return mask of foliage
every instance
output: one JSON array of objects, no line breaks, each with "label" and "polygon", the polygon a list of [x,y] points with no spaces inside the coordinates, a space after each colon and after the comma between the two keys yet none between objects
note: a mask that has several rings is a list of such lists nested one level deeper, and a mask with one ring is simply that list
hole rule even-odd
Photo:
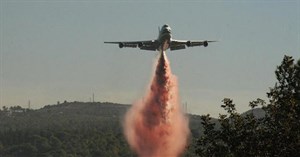
[{"label": "foliage", "polygon": [[281,156],[300,156],[300,103],[300,60],[295,65],[293,58],[288,56],[285,56],[280,66],[278,66],[275,72],[277,80],[275,87],[270,89],[270,92],[266,93],[269,99],[268,105],[263,99],[258,99],[249,103],[249,105],[254,112],[254,107],[261,106],[265,113],[265,115],[260,118],[255,116],[253,112],[243,115],[239,114],[235,109],[235,105],[231,99],[225,98],[221,107],[228,112],[227,114],[219,116],[220,128],[215,127],[215,123],[211,122],[211,117],[208,115],[202,117],[202,122],[204,129],[204,135],[198,139],[196,151],[196,154],[200,156]]},{"label": "foliage", "polygon": [[[9,107],[11,108],[4,107],[0,112],[0,157],[57,157],[101,157],[99,156],[112,157],[118,156],[127,157],[136,156],[130,149],[123,135],[122,122],[123,116],[130,105],[124,105],[109,103],[93,103],[71,102],[57,103],[57,105],[48,105],[41,109],[35,110],[30,110],[24,109],[19,106]],[[194,115],[190,115],[191,130],[199,137],[201,135],[200,116]],[[184,154],[187,157],[195,156],[194,151],[194,147],[190,146]],[[194,140],[190,145],[194,145],[196,141]]]},{"label": "foliage", "polygon": [[47,106],[42,109],[36,110],[27,110],[23,109],[18,106],[8,108],[4,106],[0,113],[0,156],[7,157],[51,157],[53,156],[66,157],[113,156],[133,156],[123,136],[121,127],[120,118],[129,106],[116,104],[102,103],[81,103],[77,102],[71,103],[66,103],[63,104]]}]

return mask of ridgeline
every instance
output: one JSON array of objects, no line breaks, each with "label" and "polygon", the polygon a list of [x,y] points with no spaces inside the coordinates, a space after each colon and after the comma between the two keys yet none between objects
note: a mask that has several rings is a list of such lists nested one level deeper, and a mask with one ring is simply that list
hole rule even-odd
[{"label": "ridgeline", "polygon": [[[0,156],[26,156],[30,157],[39,156],[112,156],[134,156],[127,143],[123,135],[122,122],[125,114],[130,105],[110,103],[110,102],[66,102],[53,105],[48,105],[40,109],[35,110],[25,109],[18,106],[8,108],[4,108],[0,112]],[[201,117],[197,115],[188,115],[190,120],[190,128],[193,139],[200,136],[203,130],[201,122]],[[193,154],[192,150],[185,155]]]}]

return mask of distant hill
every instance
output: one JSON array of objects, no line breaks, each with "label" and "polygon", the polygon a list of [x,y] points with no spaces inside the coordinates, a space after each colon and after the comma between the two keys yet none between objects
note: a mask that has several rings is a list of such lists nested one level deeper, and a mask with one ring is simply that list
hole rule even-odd
[{"label": "distant hill", "polygon": [[[46,128],[52,126],[58,126],[69,125],[69,123],[99,123],[99,126],[104,124],[109,123],[121,126],[122,121],[125,114],[131,105],[123,104],[119,104],[107,102],[78,102],[65,102],[60,104],[52,105],[47,105],[41,109],[33,110],[24,110],[24,112],[14,112],[9,116],[1,116],[0,126],[0,130],[7,129],[20,129],[29,128],[33,129],[38,128]],[[202,129],[201,120],[199,115],[189,115],[189,120],[191,129],[193,133],[197,136],[201,135]]]},{"label": "distant hill", "polygon": [[[26,151],[31,157],[38,156],[63,156],[67,155],[74,156],[134,156],[127,143],[123,134],[122,123],[125,114],[131,105],[106,102],[78,102],[68,102],[52,105],[47,105],[41,109],[33,110],[24,109],[18,106],[9,109],[0,111],[0,156],[22,156]],[[201,116],[188,114],[189,120],[189,125],[191,133],[191,145],[194,145],[199,137],[203,134],[203,129]],[[263,115],[261,109],[253,109],[242,114],[245,115],[253,112],[257,118]],[[189,147],[184,156],[195,156],[194,151],[194,147]],[[218,119],[212,118],[212,122],[216,123],[216,127],[219,128],[219,124]]]},{"label": "distant hill", "polygon": [[[106,124],[108,122],[112,124],[119,125],[120,127],[123,120],[124,115],[131,105],[125,104],[120,104],[108,102],[66,102],[54,105],[47,105],[40,109],[34,110],[24,110],[24,112],[20,112],[20,109],[15,112],[11,113],[10,116],[2,116],[5,114],[0,115],[1,120],[0,123],[0,130],[7,129],[14,129],[31,128],[31,129],[48,127],[52,125],[57,126],[67,125],[70,123],[99,123],[99,126]],[[202,129],[201,119],[199,115],[188,114],[191,132],[192,132],[194,136],[199,137],[202,133],[203,127]],[[240,115],[244,116],[248,114],[253,113],[256,118],[261,118],[265,116],[265,112],[260,108],[256,108],[245,112]],[[217,118],[212,118],[212,122],[219,124]]]},{"label": "distant hill", "polygon": [[242,112],[242,116],[243,116],[253,113],[254,117],[258,118],[262,118],[265,117],[265,113],[266,114],[264,110],[261,108],[255,108],[250,110],[249,110],[243,113]]},{"label": "distant hill", "polygon": [[[52,105],[47,105],[40,109],[27,111],[21,112],[19,110],[15,110],[19,112],[11,113],[11,116],[6,117],[6,118],[2,116],[0,123],[0,130],[9,126],[12,128],[16,127],[20,128],[24,127],[28,128],[33,127],[33,128],[37,127],[49,126],[49,124],[62,125],[63,121],[88,121],[97,122],[114,121],[120,125],[125,114],[131,105],[125,104],[120,104],[108,102],[79,102],[75,101],[73,102],[66,102],[58,104]],[[191,129],[193,133],[197,136],[201,135],[202,130],[201,119],[199,115],[188,114]],[[253,113],[256,118],[261,118],[265,116],[265,112],[260,108],[254,108],[256,109],[248,110],[240,115],[244,116],[248,114]],[[212,118],[212,122],[217,123],[219,122],[216,118]],[[10,117],[14,117],[13,119]]]},{"label": "distant hill", "polygon": [[66,102],[61,104],[53,105],[48,105],[44,107],[41,109],[37,110],[38,113],[51,114],[73,115],[75,114],[79,116],[80,115],[97,116],[101,117],[110,118],[122,117],[126,112],[130,105],[112,103],[108,102],[78,102],[74,101],[76,102]]},{"label": "distant hill", "polygon": [[[39,156],[117,156],[131,157],[136,155],[130,149],[123,134],[122,123],[124,116],[130,105],[122,104],[118,104],[107,102],[64,102],[64,103],[53,105],[48,105],[40,109],[34,110],[23,109],[19,107],[15,107],[5,111],[0,111],[0,156],[28,156],[32,157]],[[191,142],[195,143],[197,138],[202,135],[203,130],[200,115],[188,115],[189,119],[191,134]],[[193,147],[190,147],[185,156],[194,156]]]}]

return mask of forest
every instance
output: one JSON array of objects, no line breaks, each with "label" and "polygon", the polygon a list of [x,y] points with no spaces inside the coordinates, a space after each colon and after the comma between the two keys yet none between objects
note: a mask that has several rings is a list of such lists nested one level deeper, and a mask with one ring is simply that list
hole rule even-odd
[{"label": "forest", "polygon": [[[290,56],[285,56],[275,72],[275,76],[277,80],[267,94],[269,100],[263,100],[258,98],[249,103],[249,111],[245,113],[240,113],[236,110],[235,105],[233,100],[229,98],[223,98],[221,106],[228,114],[220,114],[218,118],[214,118],[209,115],[192,115],[188,114],[191,134],[189,138],[189,144],[182,156],[186,157],[203,156],[228,156],[232,157],[239,156],[300,156],[300,60],[296,61]],[[65,101],[54,105],[47,105],[40,109],[26,109],[19,106],[15,106],[9,107],[3,106],[0,112],[0,157],[7,157],[107,157],[129,157],[136,156],[127,143],[124,137],[122,129],[122,121],[123,117],[130,105],[110,103],[111,102],[69,102]]]}]

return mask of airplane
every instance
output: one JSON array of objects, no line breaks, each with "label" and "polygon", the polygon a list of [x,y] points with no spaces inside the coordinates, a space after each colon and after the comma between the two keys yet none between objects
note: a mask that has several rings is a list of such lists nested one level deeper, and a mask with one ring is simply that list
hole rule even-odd
[{"label": "airplane", "polygon": [[170,49],[171,51],[176,50],[185,49],[187,45],[187,47],[202,46],[207,47],[209,42],[217,42],[215,41],[209,41],[205,40],[201,41],[181,40],[178,40],[172,39],[171,30],[170,26],[166,24],[159,28],[159,34],[157,39],[155,40],[135,41],[129,41],[105,42],[103,43],[114,44],[118,44],[120,49],[121,48],[125,47],[134,48],[139,48],[142,50],[158,51]]}]

